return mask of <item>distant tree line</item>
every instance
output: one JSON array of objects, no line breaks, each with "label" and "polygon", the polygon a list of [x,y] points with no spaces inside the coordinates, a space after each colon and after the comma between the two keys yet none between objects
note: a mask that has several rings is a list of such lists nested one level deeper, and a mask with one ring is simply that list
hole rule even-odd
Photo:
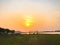
[{"label": "distant tree line", "polygon": [[15,30],[13,30],[2,28],[0,26],[0,35],[3,34],[14,34],[15,32]]}]

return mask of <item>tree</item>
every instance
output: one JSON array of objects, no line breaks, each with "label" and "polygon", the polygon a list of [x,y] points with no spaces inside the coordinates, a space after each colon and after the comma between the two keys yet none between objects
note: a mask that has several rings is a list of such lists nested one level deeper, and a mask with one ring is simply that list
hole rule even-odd
[{"label": "tree", "polygon": [[4,34],[5,32],[4,28],[1,28],[0,26],[0,34]]},{"label": "tree", "polygon": [[10,30],[9,29],[5,29],[5,33],[8,34],[10,33]]},{"label": "tree", "polygon": [[0,34],[10,34],[8,33],[13,34],[15,33],[15,30],[6,29],[2,28],[0,28]]},{"label": "tree", "polygon": [[9,31],[13,34],[15,33],[15,30],[13,30]]}]

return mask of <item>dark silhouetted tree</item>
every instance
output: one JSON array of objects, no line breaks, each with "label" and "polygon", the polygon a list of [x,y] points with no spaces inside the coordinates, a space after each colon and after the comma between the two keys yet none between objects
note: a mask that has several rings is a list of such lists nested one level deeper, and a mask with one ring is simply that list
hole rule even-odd
[{"label": "dark silhouetted tree", "polygon": [[15,30],[13,30],[9,31],[13,34],[15,33]]},{"label": "dark silhouetted tree", "polygon": [[15,30],[5,29],[0,27],[0,34],[14,34],[15,32]]}]

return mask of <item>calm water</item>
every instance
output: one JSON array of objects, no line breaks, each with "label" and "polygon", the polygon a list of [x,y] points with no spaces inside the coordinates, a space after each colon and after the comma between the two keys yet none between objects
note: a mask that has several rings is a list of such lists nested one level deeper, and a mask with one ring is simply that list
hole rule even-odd
[{"label": "calm water", "polygon": [[60,32],[40,32],[43,34],[60,34]]}]

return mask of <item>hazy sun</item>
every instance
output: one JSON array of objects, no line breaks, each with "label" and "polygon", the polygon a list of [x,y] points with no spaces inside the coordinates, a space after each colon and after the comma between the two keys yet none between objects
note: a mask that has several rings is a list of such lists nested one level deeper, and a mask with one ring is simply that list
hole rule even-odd
[{"label": "hazy sun", "polygon": [[24,22],[26,27],[28,27],[32,25],[32,16],[26,16],[24,20],[26,21]]}]

